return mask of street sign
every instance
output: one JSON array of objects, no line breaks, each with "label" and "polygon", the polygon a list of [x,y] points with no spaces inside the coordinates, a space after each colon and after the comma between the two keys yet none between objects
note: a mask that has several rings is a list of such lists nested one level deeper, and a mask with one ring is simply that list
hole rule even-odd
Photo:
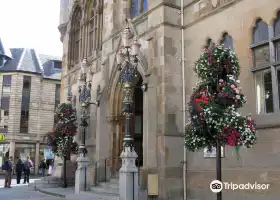
[{"label": "street sign", "polygon": [[[204,148],[204,158],[215,158],[216,156],[216,148],[214,147],[212,147],[212,151],[208,151],[210,150],[208,148]],[[224,157],[224,149],[225,148],[221,147],[221,157]]]},{"label": "street sign", "polygon": [[5,139],[5,134],[0,133],[0,141],[4,141]]}]

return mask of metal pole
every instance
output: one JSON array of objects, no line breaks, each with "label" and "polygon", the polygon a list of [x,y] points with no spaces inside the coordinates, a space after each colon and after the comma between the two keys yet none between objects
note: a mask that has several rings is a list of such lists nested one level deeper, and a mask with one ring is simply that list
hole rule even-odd
[{"label": "metal pole", "polygon": [[64,188],[67,188],[67,180],[66,177],[67,179],[66,174],[66,161],[67,157],[68,156],[64,155],[64,171],[63,169],[64,173]]},{"label": "metal pole", "polygon": [[86,154],[86,127],[83,127],[83,144],[82,144],[84,147],[84,149],[83,152],[84,150],[83,155],[85,158]]},{"label": "metal pole", "polygon": [[106,163],[104,163],[105,167],[104,176],[105,174],[105,183],[107,180],[107,160],[106,158],[104,162]]},{"label": "metal pole", "polygon": [[[220,181],[222,181],[221,170],[221,145],[219,140],[217,140],[216,155],[216,175],[217,175],[216,179]],[[218,192],[220,193],[217,193],[217,200],[222,200],[222,192]]]}]

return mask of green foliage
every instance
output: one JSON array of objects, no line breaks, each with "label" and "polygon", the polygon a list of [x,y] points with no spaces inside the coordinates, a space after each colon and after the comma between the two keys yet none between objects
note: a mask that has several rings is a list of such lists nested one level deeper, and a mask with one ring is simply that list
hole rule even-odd
[{"label": "green foliage", "polygon": [[55,114],[53,131],[52,131],[47,134],[48,139],[48,143],[52,148],[52,150],[56,156],[62,157],[68,153],[69,152],[74,153],[76,154],[78,150],[76,141],[75,143],[74,141],[74,137],[76,134],[77,130],[76,115],[76,111],[72,106],[71,104],[65,103],[61,103],[56,109]]},{"label": "green foliage", "polygon": [[237,112],[237,109],[243,106],[246,102],[245,96],[242,93],[242,89],[240,86],[240,81],[237,79],[240,73],[240,68],[238,60],[234,52],[221,46],[214,45],[209,48],[204,50],[201,56],[195,64],[194,72],[198,75],[200,81],[194,89],[189,102],[189,108],[190,120],[186,127],[185,144],[190,151],[197,151],[206,147],[209,149],[216,145],[218,140],[223,145],[227,145],[239,147],[240,146],[250,147],[256,143],[256,125],[250,116],[244,117]]}]

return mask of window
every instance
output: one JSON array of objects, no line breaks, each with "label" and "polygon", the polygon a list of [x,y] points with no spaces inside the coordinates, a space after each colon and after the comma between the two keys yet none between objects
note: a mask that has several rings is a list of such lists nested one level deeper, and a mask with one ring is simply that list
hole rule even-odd
[{"label": "window", "polygon": [[11,84],[12,76],[10,75],[3,75],[2,92],[1,98],[1,102],[0,113],[1,113],[0,118],[0,122],[1,126],[5,125],[4,126],[4,130],[1,130],[5,133],[7,133],[8,130],[5,126],[7,126],[9,113],[10,98],[11,88]]},{"label": "window", "polygon": [[268,40],[269,36],[268,38],[268,26],[262,19],[258,19],[260,20],[257,20],[255,27],[253,29],[253,42],[254,44],[264,41]]},{"label": "window", "polygon": [[29,112],[30,97],[31,81],[31,77],[29,76],[24,76],[23,79],[22,97],[21,110],[20,127],[20,133],[28,133],[29,114]]},{"label": "window", "polygon": [[252,49],[253,57],[253,66],[252,70],[255,74],[254,75],[256,88],[257,104],[257,114],[268,113],[279,111],[280,99],[278,94],[280,94],[280,66],[276,67],[274,63],[273,55],[270,55],[270,52],[275,52],[275,56],[276,60],[280,60],[279,52],[280,46],[280,42],[272,38],[277,35],[278,31],[278,27],[279,13],[272,28],[271,32],[274,32],[274,36],[270,37],[268,34],[269,28],[265,22],[260,19],[257,21],[252,33],[253,39],[253,43],[250,48]]},{"label": "window", "polygon": [[28,133],[28,127],[29,115],[29,111],[27,110],[22,110],[21,113],[20,128],[20,133]]},{"label": "window", "polygon": [[55,110],[60,103],[60,91],[61,85],[57,84],[56,83],[55,92]]},{"label": "window", "polygon": [[88,30],[88,54],[89,56],[93,56],[94,51],[98,51],[101,50],[102,43],[102,39],[101,34],[102,36],[103,18],[103,1],[93,1],[95,2],[90,1],[88,5],[88,13],[89,17]]},{"label": "window", "polygon": [[54,68],[57,69],[62,69],[62,63],[59,61],[53,61]]},{"label": "window", "polygon": [[266,45],[259,46],[254,48],[253,51],[254,63],[254,67],[263,67],[261,66],[266,65],[270,63],[269,45],[270,44],[264,44]]},{"label": "window", "polygon": [[4,116],[9,116],[9,110],[4,110]]},{"label": "window", "polygon": [[276,61],[280,61],[280,42],[276,42],[275,45],[275,49]]},{"label": "window", "polygon": [[[277,17],[274,22],[274,37],[280,37],[280,10],[277,14]],[[280,39],[274,41],[275,51],[275,55],[276,61],[280,61]]]},{"label": "window", "polygon": [[270,113],[274,111],[273,106],[273,95],[272,80],[271,71],[269,70],[265,71],[262,71],[257,73],[256,76],[257,93],[258,109],[257,107],[258,113],[257,111],[258,114],[263,113]]},{"label": "window", "polygon": [[131,18],[133,18],[144,12],[146,12],[148,9],[148,0],[131,0],[131,5],[130,10]]},{"label": "window", "polygon": [[280,34],[280,11],[278,11],[276,19],[274,23],[274,36],[279,36]]},{"label": "window", "polygon": [[220,44],[223,44],[225,48],[227,48],[233,50],[233,40],[231,36],[229,35],[227,34],[229,33],[224,33],[222,37],[222,41],[221,39]]},{"label": "window", "polygon": [[12,76],[10,75],[4,75],[3,78],[3,86],[10,87],[11,87],[11,82]]},{"label": "window", "polygon": [[81,49],[82,41],[81,26],[82,12],[80,7],[77,7],[73,14],[71,25],[70,40],[70,54],[69,56],[70,60],[70,64],[72,65],[79,62],[81,58]]}]

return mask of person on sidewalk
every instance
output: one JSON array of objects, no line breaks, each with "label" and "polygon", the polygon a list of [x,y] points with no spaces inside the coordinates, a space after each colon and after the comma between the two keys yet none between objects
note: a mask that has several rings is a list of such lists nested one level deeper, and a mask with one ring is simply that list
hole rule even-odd
[{"label": "person on sidewalk", "polygon": [[47,166],[45,159],[43,160],[42,161],[39,167],[40,168],[42,173],[42,177],[45,177],[46,174]]},{"label": "person on sidewalk", "polygon": [[27,159],[24,163],[24,182],[23,184],[29,183],[30,169],[31,168],[33,167],[33,164],[29,157],[27,155]]},{"label": "person on sidewalk", "polygon": [[12,171],[13,168],[11,167],[13,166],[12,162],[12,158],[11,156],[9,160],[7,156],[6,158],[3,165],[2,166],[2,170],[6,171],[5,172],[5,176],[4,187],[7,188],[11,188]]},{"label": "person on sidewalk", "polygon": [[24,166],[22,161],[21,158],[18,158],[16,165],[16,172],[17,184],[20,184],[21,176],[24,169]]}]

